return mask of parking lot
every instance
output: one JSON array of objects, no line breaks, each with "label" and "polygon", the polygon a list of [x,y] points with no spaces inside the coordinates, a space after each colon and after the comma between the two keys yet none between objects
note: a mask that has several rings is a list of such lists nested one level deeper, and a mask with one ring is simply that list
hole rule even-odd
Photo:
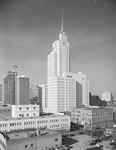
[{"label": "parking lot", "polygon": [[[71,150],[83,150],[90,147],[95,147],[95,145],[89,145],[89,141],[93,140],[92,139],[92,137],[87,135],[83,135],[85,134],[81,135],[74,135],[66,137],[63,141],[63,145],[67,145],[67,144],[71,146],[72,146]],[[109,144],[110,142],[110,140],[107,140],[99,143],[100,145],[104,145],[103,150],[111,150],[111,148]]]}]

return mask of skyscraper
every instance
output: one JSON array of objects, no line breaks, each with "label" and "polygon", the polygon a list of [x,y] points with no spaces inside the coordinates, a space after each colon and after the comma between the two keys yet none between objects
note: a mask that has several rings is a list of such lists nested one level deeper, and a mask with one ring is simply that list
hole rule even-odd
[{"label": "skyscraper", "polygon": [[63,22],[63,17],[62,19],[62,23],[61,30],[59,34],[59,40],[55,41],[52,46],[52,51],[48,56],[48,79],[49,77],[58,76],[62,76],[62,73],[65,73],[63,72],[68,73],[70,71],[70,67],[68,66],[70,66],[69,55],[69,42],[67,40],[67,35],[64,31]]},{"label": "skyscraper", "polygon": [[48,112],[56,113],[57,112],[71,111],[74,108],[78,106],[89,106],[89,82],[86,78],[86,75],[82,74],[83,73],[75,74],[70,72],[70,58],[69,47],[69,43],[67,39],[67,35],[64,30],[63,20],[63,16],[62,19],[61,30],[59,33],[59,39],[53,42],[52,48],[52,52],[48,55],[48,62],[47,71],[48,75],[47,82],[47,88],[48,92],[47,102]]},{"label": "skyscraper", "polygon": [[16,79],[16,102],[17,106],[19,104],[21,105],[25,104],[29,104],[29,89],[30,83],[29,82],[29,78],[24,76],[25,75],[18,75]]},{"label": "skyscraper", "polygon": [[67,35],[64,30],[63,21],[63,17],[62,20],[61,30],[59,34],[59,39],[53,43],[52,47],[52,51],[48,56],[48,78],[47,82],[48,88],[48,109],[49,113],[50,111],[54,113],[57,112],[70,111],[71,109],[76,107],[76,84],[75,79],[73,79],[69,72],[70,72],[70,62],[69,57],[70,59],[69,52],[69,43],[67,39]]},{"label": "skyscraper", "polygon": [[15,84],[17,73],[18,72],[10,71],[6,74],[6,75],[4,79],[3,80],[3,100],[4,102],[2,103],[7,104],[13,104],[14,106],[15,102]]}]

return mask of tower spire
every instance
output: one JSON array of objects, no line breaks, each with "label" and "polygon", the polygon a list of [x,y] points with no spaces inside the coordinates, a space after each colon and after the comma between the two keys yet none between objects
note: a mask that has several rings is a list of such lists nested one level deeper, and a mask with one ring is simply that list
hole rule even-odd
[{"label": "tower spire", "polygon": [[63,14],[63,10],[62,13],[62,17],[61,28],[61,32],[65,31],[64,30],[64,25]]}]

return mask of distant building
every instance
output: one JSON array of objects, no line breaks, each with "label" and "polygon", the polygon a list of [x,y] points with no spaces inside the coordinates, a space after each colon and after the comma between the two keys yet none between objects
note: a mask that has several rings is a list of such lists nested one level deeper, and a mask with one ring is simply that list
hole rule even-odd
[{"label": "distant building", "polygon": [[29,87],[30,85],[29,78],[24,76],[25,75],[18,75],[16,79],[16,103],[14,104],[19,105],[29,104],[30,103],[29,100]]},{"label": "distant building", "polygon": [[3,89],[1,83],[0,86],[0,103],[3,103]]},{"label": "distant building", "polygon": [[29,117],[39,117],[40,111],[39,113],[40,109],[39,111],[39,105],[12,105],[12,117],[17,118],[21,118],[26,117],[24,118]]},{"label": "distant building", "polygon": [[40,109],[40,113],[47,112],[47,110],[46,110],[48,107],[48,86],[44,84],[43,85],[39,85],[39,101]]},{"label": "distant building", "polygon": [[20,130],[20,132],[17,131],[4,133],[0,133],[0,149],[3,150],[22,150],[26,149],[35,150],[41,150],[47,148],[45,149],[53,148],[54,146],[54,149],[56,145],[62,145],[62,137],[61,133],[52,131],[50,130],[30,129],[32,130],[27,129],[29,130]]},{"label": "distant building", "polygon": [[78,108],[72,109],[71,117],[71,121],[75,123],[81,124],[85,126],[85,128],[94,128],[101,127],[99,128],[105,127],[103,128],[109,127],[113,127],[113,109],[109,108],[90,108],[84,107],[86,108]]},{"label": "distant building", "polygon": [[39,89],[38,85],[30,85],[30,91],[29,98],[32,99],[34,97],[38,97],[39,99]]},{"label": "distant building", "polygon": [[99,96],[93,95],[92,96],[90,92],[89,95],[89,100],[90,106],[94,106],[103,107],[107,105],[107,102],[105,100],[101,100]]},{"label": "distant building", "polygon": [[16,90],[15,86],[16,82],[17,72],[11,71],[9,71],[6,75],[4,79],[3,80],[3,103],[6,104],[13,104],[14,106],[15,102],[15,97],[16,91],[14,90]]},{"label": "distant building", "polygon": [[112,93],[111,94],[108,90],[107,92],[102,93],[102,100],[105,100],[109,105],[112,100],[113,102],[113,98]]},{"label": "distant building", "polygon": [[73,73],[73,77],[76,81],[76,96],[77,106],[84,106],[82,105],[86,106],[89,106],[89,80],[86,79],[86,75],[81,72],[79,72],[76,74]]}]

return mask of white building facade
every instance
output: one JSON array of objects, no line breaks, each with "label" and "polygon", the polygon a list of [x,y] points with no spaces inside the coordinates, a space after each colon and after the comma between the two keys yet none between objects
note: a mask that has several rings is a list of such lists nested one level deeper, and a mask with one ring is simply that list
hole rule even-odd
[{"label": "white building facade", "polygon": [[37,117],[19,118],[21,119],[15,118],[11,118],[5,117],[7,118],[6,120],[4,115],[4,119],[0,120],[0,131],[2,132],[6,132],[16,130],[26,129],[37,128],[35,129],[40,128],[46,128],[54,130],[65,130],[69,131],[70,129],[70,116],[60,115],[53,115],[49,116]]},{"label": "white building facade", "polygon": [[76,84],[75,80],[71,77],[63,76],[65,77],[61,76],[63,77],[59,77],[55,76],[57,77],[53,77],[48,80],[48,109],[49,113],[50,111],[54,113],[58,112],[71,111],[71,109],[76,107]]},{"label": "white building facade", "polygon": [[[69,43],[67,39],[67,35],[64,31],[63,26],[63,19],[60,33],[59,34],[59,39],[53,43],[52,48],[52,52],[48,55],[47,64],[47,97],[48,105],[46,111],[49,112],[54,113],[67,111],[71,111],[72,108],[76,108],[78,106],[83,106],[81,105],[89,106],[89,82],[86,78],[86,75],[82,74],[76,74],[70,73],[70,60]],[[44,101],[44,99],[41,100]],[[78,86],[81,85],[80,87]]]},{"label": "white building facade", "polygon": [[76,81],[76,96],[77,106],[84,106],[82,105],[86,106],[89,106],[89,80],[86,79],[86,75],[81,72],[79,72],[76,74],[73,73],[73,77]]},{"label": "white building facade", "polygon": [[12,105],[12,117],[16,118],[31,117],[35,117],[40,116],[40,114],[39,105]]}]

